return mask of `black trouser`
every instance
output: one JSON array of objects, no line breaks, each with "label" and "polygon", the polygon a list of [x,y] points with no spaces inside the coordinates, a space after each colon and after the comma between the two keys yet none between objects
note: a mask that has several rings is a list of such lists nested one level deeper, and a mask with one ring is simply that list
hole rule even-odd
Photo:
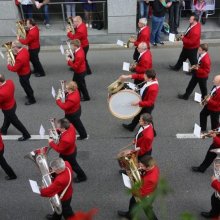
[{"label": "black trouser", "polygon": [[207,152],[206,156],[204,160],[199,167],[199,171],[200,170],[203,172],[209,167],[217,156],[217,154],[213,152],[211,152],[211,150],[219,148],[217,147],[213,144],[211,145],[210,146]]},{"label": "black trouser", "polygon": [[[148,220],[158,220],[158,219],[155,214],[153,210],[153,209],[152,205],[148,205],[150,206],[143,208],[146,216]],[[136,201],[134,197],[132,196],[130,200],[129,207],[129,215],[132,216],[131,213],[132,209],[135,207],[136,203]]]},{"label": "black trouser", "polygon": [[129,125],[131,129],[135,129],[135,128],[139,122],[140,118],[140,117],[143,113],[147,113],[151,114],[151,113],[154,108],[154,106],[150,107],[144,108],[146,107],[142,108],[142,109],[140,113],[134,117],[132,121]]},{"label": "black trouser", "polygon": [[8,110],[2,110],[2,111],[4,115],[4,121],[1,129],[2,133],[7,133],[7,131],[10,125],[11,124],[16,128],[22,133],[24,137],[28,137],[30,135],[29,133],[22,123],[21,123],[16,114],[16,103],[13,108]]},{"label": "black trouser", "polygon": [[197,84],[198,82],[201,92],[203,100],[207,94],[207,82],[208,78],[199,78],[197,77],[193,74],[191,79],[186,89],[186,91],[184,95],[187,99],[190,96]]},{"label": "black trouser", "polygon": [[30,60],[32,64],[34,69],[34,73],[39,73],[41,75],[45,75],[44,69],[43,68],[40,62],[39,57],[40,48],[36,49],[29,49],[30,56]]},{"label": "black trouser", "polygon": [[136,46],[133,56],[133,61],[134,59],[137,63],[138,61],[138,57],[139,59],[140,54],[137,49],[137,48]]},{"label": "black trouser", "polygon": [[75,150],[75,152],[73,154],[69,155],[64,155],[60,154],[60,156],[64,161],[68,161],[70,164],[73,170],[77,175],[78,179],[84,179],[86,176],[84,172],[79,165],[76,159],[77,154],[77,150]]},{"label": "black trouser", "polygon": [[207,118],[210,114],[211,122],[211,128],[212,130],[217,128],[219,124],[219,116],[220,112],[215,112],[208,110],[207,106],[206,104],[200,113],[200,123],[201,129],[202,131],[206,131],[207,127]]},{"label": "black trouser", "polygon": [[86,61],[87,73],[88,75],[92,74],[92,72],[88,63],[87,56],[87,54],[89,50],[89,45],[83,48],[85,55]]},{"label": "black trouser", "polygon": [[180,11],[180,6],[179,2],[172,2],[172,6],[169,9],[169,18],[170,32],[175,34],[177,31],[178,26],[179,28]]},{"label": "black trouser", "polygon": [[72,209],[71,204],[72,196],[71,198],[65,201],[61,201],[62,207],[62,213],[63,214],[59,215],[56,213],[53,214],[53,216],[52,220],[61,220],[63,215],[64,219],[66,219],[66,220],[72,216],[74,216],[74,213]]},{"label": "black trouser", "polygon": [[138,156],[138,159],[139,161],[146,156],[151,156],[152,152],[152,149],[150,150],[143,155],[142,156]]},{"label": "black trouser", "polygon": [[184,61],[185,62],[188,58],[189,60],[191,65],[196,65],[198,62],[197,58],[197,54],[198,48],[193,49],[189,49],[183,48],[178,60],[175,66],[175,67],[178,71],[182,66]]},{"label": "black trouser", "polygon": [[88,91],[86,86],[85,75],[86,77],[86,72],[84,73],[74,73],[73,80],[73,81],[77,81],[75,82],[77,83],[80,94],[80,96],[82,92],[82,94],[84,99],[90,99]]},{"label": "black trouser", "polygon": [[74,126],[79,134],[81,138],[85,138],[87,137],[87,133],[83,125],[81,119],[80,121],[81,111],[81,107],[78,111],[70,115],[71,114],[65,114],[65,118],[67,118]]},{"label": "black trouser", "polygon": [[19,76],[19,79],[20,83],[24,90],[26,94],[29,101],[35,101],[34,94],[33,90],[30,84],[30,79],[29,81],[31,74],[30,74],[23,76]]},{"label": "black trouser", "polygon": [[218,198],[216,198],[215,193],[213,193],[211,199],[211,207],[212,207],[210,211],[211,216],[216,217],[218,217],[220,214],[220,199]]},{"label": "black trouser", "polygon": [[5,172],[9,177],[16,177],[16,175],[5,159],[4,156],[4,150],[1,150],[0,153],[0,165]]}]

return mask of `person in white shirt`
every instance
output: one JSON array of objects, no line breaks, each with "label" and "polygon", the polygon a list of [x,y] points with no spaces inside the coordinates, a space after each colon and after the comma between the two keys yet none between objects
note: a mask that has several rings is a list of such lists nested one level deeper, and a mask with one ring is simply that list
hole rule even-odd
[{"label": "person in white shirt", "polygon": [[33,18],[33,4],[32,0],[18,0],[22,6],[22,8],[25,20],[26,19]]}]

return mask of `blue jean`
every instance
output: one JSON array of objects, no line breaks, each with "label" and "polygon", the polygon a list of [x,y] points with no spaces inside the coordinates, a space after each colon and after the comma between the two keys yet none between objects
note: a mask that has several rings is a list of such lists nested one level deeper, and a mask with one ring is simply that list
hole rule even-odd
[{"label": "blue jean", "polygon": [[33,18],[33,5],[31,4],[27,5],[22,5],[22,9],[24,14],[24,18],[26,19]]},{"label": "blue jean", "polygon": [[45,20],[45,24],[49,24],[49,7],[47,4],[43,6],[44,16]]},{"label": "blue jean", "polygon": [[139,18],[145,18],[143,17],[147,18],[148,16],[148,4],[146,4],[146,3],[142,1],[143,2],[139,2]]},{"label": "blue jean", "polygon": [[76,15],[76,10],[75,12],[76,4],[72,3],[74,4],[66,4],[66,10],[67,18],[70,17],[75,17]]},{"label": "blue jean", "polygon": [[162,28],[163,28],[163,24],[165,19],[165,17],[158,17],[152,16],[152,24],[151,37],[151,41],[152,45],[154,43],[160,43],[161,41],[160,37]]}]

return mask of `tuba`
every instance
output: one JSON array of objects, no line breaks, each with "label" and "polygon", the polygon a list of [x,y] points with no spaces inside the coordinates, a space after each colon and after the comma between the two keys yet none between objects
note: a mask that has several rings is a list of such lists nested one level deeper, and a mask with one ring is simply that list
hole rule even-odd
[{"label": "tuba", "polygon": [[73,34],[75,34],[75,29],[74,28],[73,21],[72,17],[68,17],[67,20],[68,26],[67,26],[70,30],[72,33]]},{"label": "tuba", "polygon": [[26,37],[26,21],[24,20],[19,20],[21,21],[17,21],[16,23],[17,31],[17,35],[20,37],[18,38],[22,38],[25,39]]},{"label": "tuba", "polygon": [[7,55],[9,59],[9,62],[11,66],[14,66],[15,62],[15,57],[12,50],[12,42],[7,42],[3,44],[2,47],[6,49]]},{"label": "tuba", "polygon": [[[47,161],[47,155],[49,151],[50,148],[48,147],[44,147],[33,151],[26,155],[24,158],[32,160],[36,164],[40,171],[42,176],[42,182],[44,187],[49,187],[47,186],[51,185],[52,181],[50,170]],[[62,207],[60,199],[58,195],[56,193],[56,195],[50,198],[49,199],[52,208],[57,214],[61,214],[62,212]]]},{"label": "tuba", "polygon": [[58,90],[58,92],[57,99],[61,99],[62,103],[65,103],[65,80],[60,80],[61,87],[62,88]]},{"label": "tuba", "polygon": [[[215,160],[214,161],[214,175],[218,180],[219,182],[220,180],[220,149],[214,149],[210,151],[213,152],[217,154],[217,156]],[[220,199],[220,193],[216,191],[215,194],[218,199]]]},{"label": "tuba", "polygon": [[50,121],[52,127],[53,128],[49,129],[49,138],[52,138],[53,140],[56,144],[60,142],[59,141],[60,136],[57,131],[56,124],[56,119],[54,118],[52,118],[48,121]]}]

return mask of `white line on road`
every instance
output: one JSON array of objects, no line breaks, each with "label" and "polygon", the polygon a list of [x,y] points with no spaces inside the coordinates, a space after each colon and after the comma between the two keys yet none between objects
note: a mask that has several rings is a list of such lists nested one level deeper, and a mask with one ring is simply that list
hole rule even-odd
[{"label": "white line on road", "polygon": [[200,138],[196,136],[192,133],[188,133],[184,134],[176,134],[176,138],[179,139],[200,139]]},{"label": "white line on road", "polygon": [[[43,135],[45,136],[37,135],[31,135],[31,138],[28,140],[48,140],[49,136],[50,135]],[[2,135],[2,139],[5,140],[16,140],[23,135]]]}]

